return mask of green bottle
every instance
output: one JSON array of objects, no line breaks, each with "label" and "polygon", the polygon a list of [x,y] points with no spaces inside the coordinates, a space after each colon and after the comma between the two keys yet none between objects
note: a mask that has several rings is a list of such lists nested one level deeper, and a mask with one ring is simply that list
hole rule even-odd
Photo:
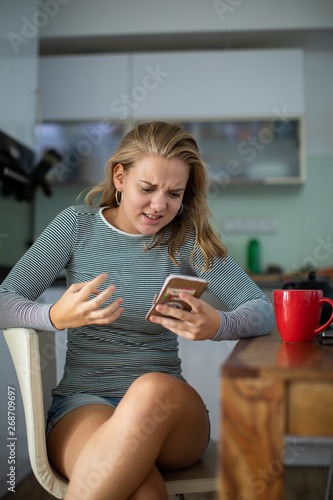
[{"label": "green bottle", "polygon": [[258,240],[254,239],[251,239],[248,244],[247,263],[248,271],[253,274],[259,274],[260,272],[260,244]]}]

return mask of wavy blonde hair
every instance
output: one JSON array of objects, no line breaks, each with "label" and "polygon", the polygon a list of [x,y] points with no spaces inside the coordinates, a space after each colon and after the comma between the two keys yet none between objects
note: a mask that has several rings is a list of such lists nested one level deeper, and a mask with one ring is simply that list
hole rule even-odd
[{"label": "wavy blonde hair", "polygon": [[180,254],[180,248],[191,236],[195,231],[195,241],[191,257],[194,262],[195,249],[199,246],[203,254],[204,260],[203,270],[209,270],[213,265],[213,259],[217,256],[227,257],[227,250],[208,220],[213,216],[208,207],[207,200],[209,181],[206,167],[201,159],[198,146],[192,135],[185,131],[181,125],[153,121],[139,125],[127,134],[120,142],[117,151],[106,163],[104,180],[89,191],[85,198],[85,203],[92,206],[97,195],[101,195],[97,206],[117,207],[116,197],[116,190],[113,180],[113,169],[118,164],[122,164],[125,172],[134,166],[136,162],[146,156],[157,155],[169,159],[176,158],[188,165],[190,172],[183,199],[183,211],[178,215],[165,227],[152,237],[150,244],[144,248],[148,250],[159,245],[167,245],[169,255],[174,263],[179,264],[175,256]]}]

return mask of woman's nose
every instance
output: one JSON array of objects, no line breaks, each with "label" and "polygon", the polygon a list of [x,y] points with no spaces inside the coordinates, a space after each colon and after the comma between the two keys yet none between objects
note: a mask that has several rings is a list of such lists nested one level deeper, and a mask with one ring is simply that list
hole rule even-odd
[{"label": "woman's nose", "polygon": [[166,205],[166,196],[162,193],[154,193],[153,198],[152,196],[151,202],[150,204],[152,209],[153,209],[157,212],[159,212],[165,209]]}]

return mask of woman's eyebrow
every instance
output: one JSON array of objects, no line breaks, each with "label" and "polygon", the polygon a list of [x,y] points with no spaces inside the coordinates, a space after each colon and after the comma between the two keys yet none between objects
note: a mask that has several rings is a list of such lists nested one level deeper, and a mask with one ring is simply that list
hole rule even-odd
[{"label": "woman's eyebrow", "polygon": [[[139,181],[145,183],[145,184],[150,186],[151,187],[157,187],[157,185],[152,183],[148,181],[142,180],[144,179],[139,179]],[[170,189],[170,191],[185,191],[185,188],[173,188],[175,189]]]}]

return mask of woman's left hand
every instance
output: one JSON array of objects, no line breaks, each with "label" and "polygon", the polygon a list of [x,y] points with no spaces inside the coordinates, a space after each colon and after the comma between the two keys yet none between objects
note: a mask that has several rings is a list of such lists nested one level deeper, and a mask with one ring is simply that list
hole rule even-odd
[{"label": "woman's left hand", "polygon": [[157,305],[156,310],[166,316],[152,316],[150,320],[155,323],[159,324],[178,335],[190,340],[204,340],[213,338],[219,328],[220,322],[220,316],[217,310],[204,301],[186,293],[182,293],[178,296],[191,307],[191,311],[187,311],[165,305]]}]

